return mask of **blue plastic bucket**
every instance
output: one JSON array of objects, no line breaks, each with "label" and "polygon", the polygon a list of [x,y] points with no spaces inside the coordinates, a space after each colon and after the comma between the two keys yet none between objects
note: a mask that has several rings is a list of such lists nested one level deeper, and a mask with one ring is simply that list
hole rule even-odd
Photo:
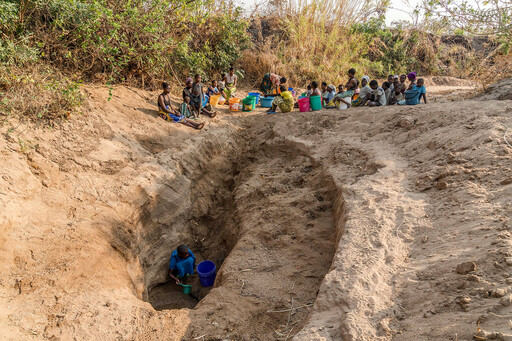
[{"label": "blue plastic bucket", "polygon": [[209,287],[213,285],[216,277],[216,267],[214,263],[214,262],[206,260],[198,264],[197,268],[197,272],[199,276],[200,284],[204,287]]},{"label": "blue plastic bucket", "polygon": [[288,91],[293,91],[294,90],[291,86],[290,88],[289,86]]},{"label": "blue plastic bucket", "polygon": [[256,97],[256,104],[258,104],[260,99],[261,94],[256,92],[250,92],[249,91],[248,96],[251,96]]},{"label": "blue plastic bucket", "polygon": [[264,98],[260,98],[261,103],[261,107],[267,108],[271,108],[272,107],[272,103],[274,99],[274,97],[262,97]]}]

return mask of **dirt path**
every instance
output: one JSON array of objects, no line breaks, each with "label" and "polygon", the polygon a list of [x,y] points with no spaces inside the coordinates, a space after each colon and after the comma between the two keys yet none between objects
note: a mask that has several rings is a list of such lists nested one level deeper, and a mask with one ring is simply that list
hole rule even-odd
[{"label": "dirt path", "polygon": [[[511,126],[512,101],[471,101],[438,103],[422,106],[264,115],[261,110],[248,114],[222,113],[199,132],[164,122],[155,116],[152,94],[118,87],[111,102],[106,102],[107,89],[89,87],[87,112],[52,130],[31,127],[12,120],[2,127],[0,143],[3,169],[0,178],[0,270],[5,274],[0,280],[0,337],[4,339],[62,339],[187,340],[204,336],[204,340],[386,340],[471,340],[479,324],[492,337],[510,338],[512,258],[511,239],[512,150],[504,142],[505,125]],[[179,302],[164,294],[169,290],[181,300],[180,292],[166,288],[166,270],[170,253],[178,243],[187,243],[201,260],[210,259],[218,263],[218,277],[213,289],[202,289],[194,282],[193,295],[201,301],[182,300],[183,309],[154,310],[147,298],[158,308],[175,307]],[[456,266],[471,261],[465,270]]]}]

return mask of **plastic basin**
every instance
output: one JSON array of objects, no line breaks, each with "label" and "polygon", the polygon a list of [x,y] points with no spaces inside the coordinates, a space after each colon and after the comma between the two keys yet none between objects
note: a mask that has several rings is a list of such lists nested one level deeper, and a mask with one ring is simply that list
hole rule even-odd
[{"label": "plastic basin", "polygon": [[322,109],[321,100],[321,96],[311,96],[310,98],[309,96],[311,109],[313,111],[321,110]]},{"label": "plastic basin", "polygon": [[298,100],[299,108],[300,112],[309,112],[311,108],[310,107],[310,103],[309,98],[305,97]]},{"label": "plastic basin", "polygon": [[272,103],[274,99],[274,97],[262,97],[264,98],[260,98],[261,103],[261,107],[267,108],[271,108],[272,107]]},{"label": "plastic basin", "polygon": [[206,260],[198,264],[197,269],[197,273],[198,273],[201,286],[205,287],[209,287],[213,285],[215,280],[216,274],[216,267],[214,263],[214,262]]}]

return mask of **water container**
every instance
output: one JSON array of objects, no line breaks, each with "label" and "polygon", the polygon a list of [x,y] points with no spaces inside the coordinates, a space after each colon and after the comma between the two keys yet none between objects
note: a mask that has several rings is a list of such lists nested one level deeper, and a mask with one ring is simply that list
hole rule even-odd
[{"label": "water container", "polygon": [[256,92],[250,92],[249,91],[248,96],[251,96],[256,97],[256,104],[258,104],[260,99],[261,94]]},{"label": "water container", "polygon": [[220,100],[221,95],[212,95],[210,98],[210,104],[212,107],[216,107],[219,103],[219,98]]},{"label": "water container", "polygon": [[321,100],[321,96],[313,96],[309,97],[310,101],[310,105],[313,112],[314,111],[321,110],[322,109]]},{"label": "water container", "polygon": [[186,294],[190,294],[192,287],[192,285],[188,285],[180,284],[183,288],[183,293]]},{"label": "water container", "polygon": [[[344,110],[348,109],[348,108],[347,104],[346,104],[342,102],[340,102],[339,107],[340,110]],[[351,98],[350,96],[348,97],[343,98],[346,102],[351,103]]]},{"label": "water container", "polygon": [[305,97],[298,100],[299,106],[300,113],[301,112],[309,112],[311,108],[310,107],[310,103],[309,98]]},{"label": "water container", "polygon": [[229,101],[229,110],[232,111],[239,111],[240,109],[240,98],[230,98]]},{"label": "water container", "polygon": [[214,262],[206,260],[198,264],[197,268],[197,272],[199,276],[200,284],[204,287],[209,287],[213,285],[216,277],[216,267],[214,263]]},{"label": "water container", "polygon": [[264,98],[260,98],[261,103],[261,107],[267,108],[271,108],[272,107],[272,103],[274,99],[274,97],[262,97]]},{"label": "water container", "polygon": [[252,96],[248,96],[247,98],[243,99],[243,105],[242,110],[245,112],[249,112],[253,110],[255,106],[255,104],[256,98]]},{"label": "water container", "polygon": [[250,95],[245,98],[248,99],[252,100],[253,110],[256,107],[257,99],[255,96]]}]

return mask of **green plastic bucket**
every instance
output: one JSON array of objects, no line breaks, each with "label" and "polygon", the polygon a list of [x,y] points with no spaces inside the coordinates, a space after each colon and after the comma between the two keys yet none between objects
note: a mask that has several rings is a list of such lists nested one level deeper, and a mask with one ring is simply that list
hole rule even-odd
[{"label": "green plastic bucket", "polygon": [[253,101],[253,109],[256,108],[256,107],[258,101],[258,97],[256,96],[249,95],[245,98],[250,99]]},{"label": "green plastic bucket", "polygon": [[321,96],[311,96],[310,98],[310,102],[311,110],[314,111],[320,110],[322,109],[321,100]]},{"label": "green plastic bucket", "polygon": [[253,96],[249,96],[244,99],[243,100],[243,110],[244,112],[248,112],[252,111],[255,107],[257,98]]},{"label": "green plastic bucket", "polygon": [[191,293],[192,285],[188,285],[180,284],[183,288],[183,293],[185,294],[189,294]]}]

